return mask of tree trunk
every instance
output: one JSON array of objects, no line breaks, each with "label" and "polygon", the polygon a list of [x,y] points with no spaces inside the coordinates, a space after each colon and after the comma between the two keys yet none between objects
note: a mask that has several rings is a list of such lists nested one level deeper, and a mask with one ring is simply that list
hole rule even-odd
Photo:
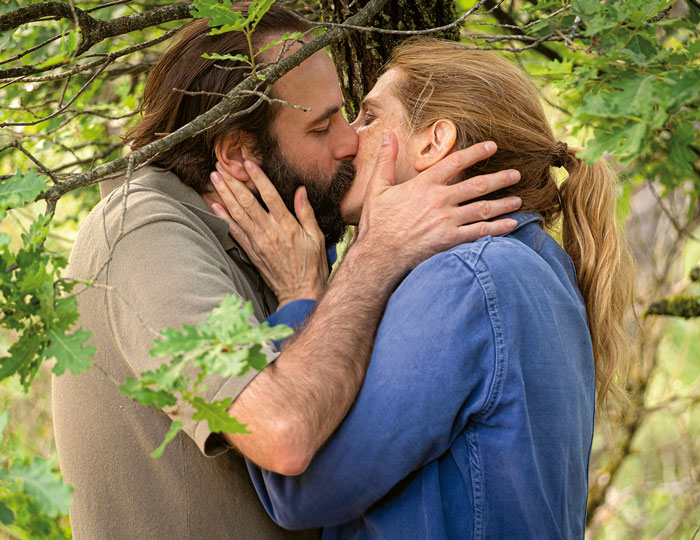
[{"label": "tree trunk", "polygon": [[[407,36],[364,32],[354,32],[350,37],[331,46],[332,53],[343,93],[348,120],[352,121],[357,115],[361,101],[374,84],[381,68],[387,61],[394,46]],[[414,30],[438,27],[451,23],[457,18],[455,0],[389,0],[383,12],[379,14],[369,26],[399,30]],[[367,0],[320,0],[322,19],[328,22],[341,22],[361,9]],[[459,40],[459,28],[454,28],[444,32],[437,33],[432,35],[439,38]]]}]

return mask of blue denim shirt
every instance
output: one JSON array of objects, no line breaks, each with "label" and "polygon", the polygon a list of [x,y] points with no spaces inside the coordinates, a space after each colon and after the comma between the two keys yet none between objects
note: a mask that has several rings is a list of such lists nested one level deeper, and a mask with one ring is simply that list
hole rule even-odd
[{"label": "blue denim shirt", "polygon": [[593,432],[595,382],[592,349],[585,309],[570,258],[541,227],[539,215],[514,214],[519,228],[505,236],[485,238],[438,254],[415,268],[392,295],[379,327],[369,368],[358,398],[338,430],[314,458],[305,473],[288,478],[250,465],[248,469],[266,510],[280,526],[295,529],[324,526],[323,539],[579,539],[584,538],[588,465]]}]

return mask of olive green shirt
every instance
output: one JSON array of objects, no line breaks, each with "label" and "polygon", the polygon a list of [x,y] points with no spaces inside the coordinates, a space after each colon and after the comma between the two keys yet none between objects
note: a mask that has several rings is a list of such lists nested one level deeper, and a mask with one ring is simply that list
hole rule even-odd
[{"label": "olive green shirt", "polygon": [[[148,352],[160,329],[198,323],[229,294],[236,293],[253,304],[256,322],[267,318],[276,307],[276,299],[242,251],[228,235],[226,222],[211,214],[202,198],[173,174],[146,167],[134,173],[124,206],[124,189],[118,188],[105,197],[86,218],[72,251],[68,271],[70,278],[95,279],[96,285],[78,294],[79,324],[92,332],[91,343],[97,347],[93,368],[78,376],[67,374],[53,378],[53,408],[55,433],[60,465],[66,481],[74,485],[71,519],[74,540],[128,540],[303,539],[320,538],[320,531],[289,532],[277,527],[269,518],[258,499],[242,457],[226,447],[220,435],[211,433],[206,423],[189,420],[159,459],[149,457],[169,429],[171,419],[165,412],[136,403],[117,390],[125,378],[156,367],[164,360],[151,357]],[[252,371],[242,377],[217,378],[209,384],[207,399],[235,398],[258,372]],[[267,350],[269,361],[278,353]]]}]

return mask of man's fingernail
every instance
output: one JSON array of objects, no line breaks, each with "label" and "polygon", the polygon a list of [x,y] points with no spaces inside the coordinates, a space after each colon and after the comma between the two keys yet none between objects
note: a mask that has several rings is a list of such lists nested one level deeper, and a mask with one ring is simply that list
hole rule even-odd
[{"label": "man's fingernail", "polygon": [[214,172],[210,174],[210,178],[213,184],[218,185],[220,185],[222,181],[221,178],[218,173]]},{"label": "man's fingernail", "polygon": [[486,152],[491,152],[495,150],[496,148],[496,147],[495,143],[491,142],[487,142],[484,144],[484,148],[488,151]]},{"label": "man's fingernail", "polygon": [[388,130],[384,130],[382,136],[382,144],[384,145],[388,145],[390,142],[390,134]]},{"label": "man's fingernail", "polygon": [[522,205],[522,201],[521,198],[516,196],[511,198],[511,204],[513,209],[517,209],[518,208]]},{"label": "man's fingernail", "polygon": [[243,164],[245,166],[244,167],[248,173],[252,172],[254,169],[254,164],[253,162],[249,160],[245,160]]},{"label": "man's fingernail", "polygon": [[308,201],[307,195],[306,188],[302,187],[301,190],[301,200],[302,204],[306,204]]},{"label": "man's fingernail", "polygon": [[517,226],[517,221],[512,219],[505,220],[508,227],[513,228]]},{"label": "man's fingernail", "polygon": [[509,176],[512,181],[516,181],[519,180],[521,175],[520,174],[518,171],[510,171],[509,174]]}]

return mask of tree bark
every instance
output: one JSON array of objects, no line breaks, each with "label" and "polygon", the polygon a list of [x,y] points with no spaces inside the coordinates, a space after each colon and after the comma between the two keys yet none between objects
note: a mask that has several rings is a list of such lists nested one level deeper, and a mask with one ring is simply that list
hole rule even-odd
[{"label": "tree bark", "polygon": [[[331,49],[344,97],[346,114],[351,122],[358,114],[361,101],[374,84],[381,68],[387,61],[394,46],[406,37],[400,36],[367,32],[356,32],[344,40],[331,45]],[[457,19],[455,0],[423,0],[416,2],[409,0],[390,0],[382,12],[367,26],[398,30],[415,30],[433,28],[451,23]],[[322,19],[326,22],[340,23],[361,9],[367,0],[320,0]],[[459,40],[459,28],[453,28],[445,32],[436,33],[435,37],[455,40]]]}]

